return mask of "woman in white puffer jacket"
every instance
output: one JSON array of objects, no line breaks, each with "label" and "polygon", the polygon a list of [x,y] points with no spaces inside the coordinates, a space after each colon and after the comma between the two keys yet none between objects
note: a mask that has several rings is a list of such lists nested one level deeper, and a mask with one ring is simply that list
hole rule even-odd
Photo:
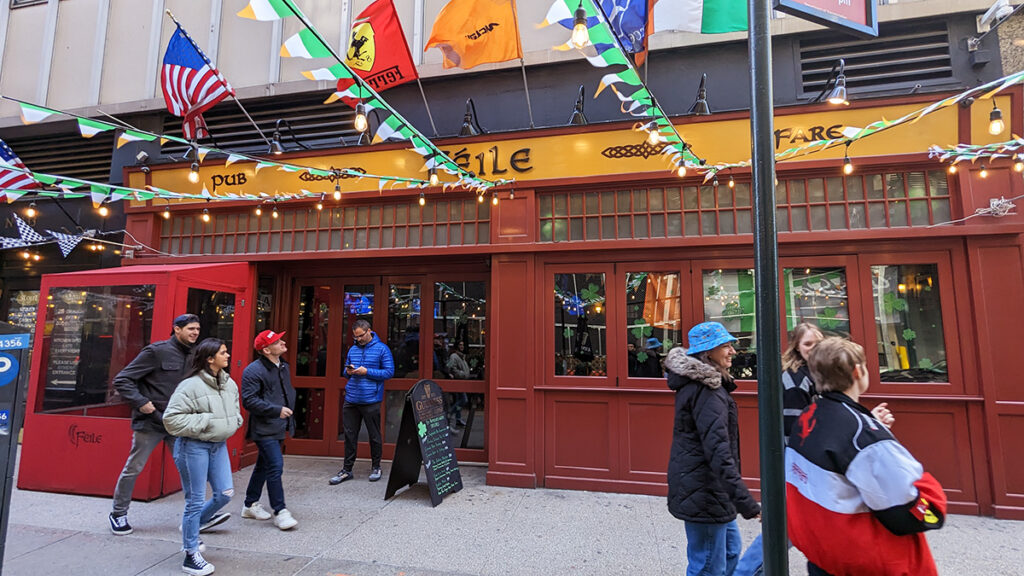
[{"label": "woman in white puffer jacket", "polygon": [[[239,429],[243,421],[240,411],[238,386],[226,372],[230,357],[224,342],[215,338],[207,338],[195,346],[187,362],[189,366],[186,379],[180,383],[168,402],[163,421],[168,432],[177,437],[174,450],[174,459],[180,475],[185,497],[185,506],[182,522],[182,533],[185,556],[182,568],[185,573],[201,576],[213,573],[215,567],[201,556],[199,533],[228,519],[231,514],[220,511],[230,500],[233,495],[231,468],[225,441]],[[204,501],[207,480],[212,487],[212,499]]]}]

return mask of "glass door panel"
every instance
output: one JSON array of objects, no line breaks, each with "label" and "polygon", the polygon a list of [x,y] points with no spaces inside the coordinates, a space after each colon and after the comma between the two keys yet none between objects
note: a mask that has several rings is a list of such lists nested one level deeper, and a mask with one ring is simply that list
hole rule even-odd
[{"label": "glass door panel", "polygon": [[[346,359],[349,348],[355,344],[352,336],[352,330],[354,323],[358,320],[365,320],[373,327],[375,295],[375,286],[371,284],[353,284],[345,283],[344,288],[344,299],[342,315],[342,324],[340,346],[340,358]],[[340,375],[347,378],[343,361],[340,367]]]},{"label": "glass door panel", "polygon": [[387,335],[387,343],[392,352],[395,365],[395,379],[403,378],[416,379],[420,378],[420,327],[421,283],[389,283]]},{"label": "glass door panel", "polygon": [[606,273],[554,273],[554,375],[559,376],[606,376],[607,357],[606,332]]},{"label": "glass door panel", "polygon": [[721,323],[739,341],[734,344],[738,354],[734,357],[731,372],[735,379],[756,379],[756,334],[754,269],[732,269],[720,268],[702,271],[702,288],[704,315],[704,321],[713,321]]},{"label": "glass door panel", "polygon": [[296,376],[313,376],[322,377],[326,375],[331,289],[330,285],[302,285],[298,291],[298,329],[294,339],[296,343],[294,357]]},{"label": "glass door panel", "polygon": [[189,288],[187,294],[187,310],[200,317],[200,333],[199,340],[211,337],[220,339],[224,341],[229,351],[232,350],[232,336],[234,321],[235,293],[195,288]]}]

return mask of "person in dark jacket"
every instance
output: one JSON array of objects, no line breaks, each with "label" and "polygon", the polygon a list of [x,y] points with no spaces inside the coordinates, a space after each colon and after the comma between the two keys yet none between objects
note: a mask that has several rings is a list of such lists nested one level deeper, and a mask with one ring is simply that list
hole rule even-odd
[{"label": "person in dark jacket", "polygon": [[738,411],[730,392],[737,388],[728,371],[736,351],[731,344],[737,340],[718,322],[704,322],[693,327],[688,333],[690,349],[673,348],[665,360],[668,387],[675,392],[675,414],[668,472],[668,509],[673,516],[684,521],[687,543],[687,576],[725,576],[733,572],[740,555],[742,544],[736,520],[737,513],[748,519],[760,516],[760,507],[743,482],[740,471]]},{"label": "person in dark jacket", "polygon": [[[257,446],[258,458],[249,481],[241,514],[243,518],[261,520],[274,519],[274,525],[283,531],[296,527],[297,522],[286,507],[282,480],[283,464],[283,443],[287,435],[295,431],[294,413],[296,394],[290,380],[289,365],[280,357],[288,351],[283,333],[265,329],[254,338],[254,347],[260,356],[244,369],[242,379],[242,404],[250,414],[247,435]],[[273,514],[264,509],[260,501],[265,483]]]},{"label": "person in dark jacket", "polygon": [[352,470],[356,457],[359,430],[364,420],[369,438],[371,457],[371,471],[368,481],[378,481],[381,477],[382,439],[380,427],[381,408],[384,392],[384,383],[394,375],[395,368],[393,356],[387,345],[383,343],[371,329],[369,322],[361,319],[354,322],[352,330],[355,345],[350,347],[347,355],[345,371],[349,378],[345,390],[345,399],[342,410],[345,445],[344,467],[328,481],[332,486],[353,478]]},{"label": "person in dark jacket", "polygon": [[131,534],[133,529],[126,519],[136,480],[154,449],[163,441],[173,453],[174,437],[168,434],[162,422],[163,414],[170,397],[186,372],[186,358],[199,336],[200,324],[198,316],[191,314],[183,314],[174,319],[172,337],[167,340],[148,345],[124,368],[115,377],[112,383],[120,395],[132,408],[132,424],[133,436],[131,450],[114,490],[112,511],[108,517],[111,530],[114,534],[123,535]]}]

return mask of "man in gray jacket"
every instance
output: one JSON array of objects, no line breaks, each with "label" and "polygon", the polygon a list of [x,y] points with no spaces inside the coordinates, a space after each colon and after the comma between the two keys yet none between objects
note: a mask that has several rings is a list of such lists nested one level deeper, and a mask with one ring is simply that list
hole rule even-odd
[{"label": "man in gray jacket", "polygon": [[113,381],[114,386],[123,399],[132,406],[132,420],[133,440],[128,458],[115,486],[112,511],[109,515],[110,530],[117,535],[131,534],[133,529],[126,519],[136,480],[154,449],[163,441],[172,453],[175,438],[168,434],[162,422],[163,414],[170,397],[183,378],[186,370],[186,358],[199,336],[200,324],[198,316],[191,314],[183,314],[174,319],[172,336],[167,340],[154,343],[145,347],[136,358],[117,374]]}]

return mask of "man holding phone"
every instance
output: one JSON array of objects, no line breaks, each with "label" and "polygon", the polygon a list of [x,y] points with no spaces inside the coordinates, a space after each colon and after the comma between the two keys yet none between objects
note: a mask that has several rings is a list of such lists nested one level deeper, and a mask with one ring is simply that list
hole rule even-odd
[{"label": "man holding phone", "polygon": [[375,334],[366,320],[360,319],[353,323],[352,333],[355,344],[348,349],[345,372],[349,379],[345,391],[345,400],[342,411],[345,445],[344,467],[328,481],[332,486],[353,478],[352,469],[356,459],[358,436],[361,425],[365,421],[370,445],[372,470],[368,478],[373,483],[381,478],[382,438],[380,426],[381,407],[384,391],[384,383],[394,375],[394,361],[390,349]]}]

